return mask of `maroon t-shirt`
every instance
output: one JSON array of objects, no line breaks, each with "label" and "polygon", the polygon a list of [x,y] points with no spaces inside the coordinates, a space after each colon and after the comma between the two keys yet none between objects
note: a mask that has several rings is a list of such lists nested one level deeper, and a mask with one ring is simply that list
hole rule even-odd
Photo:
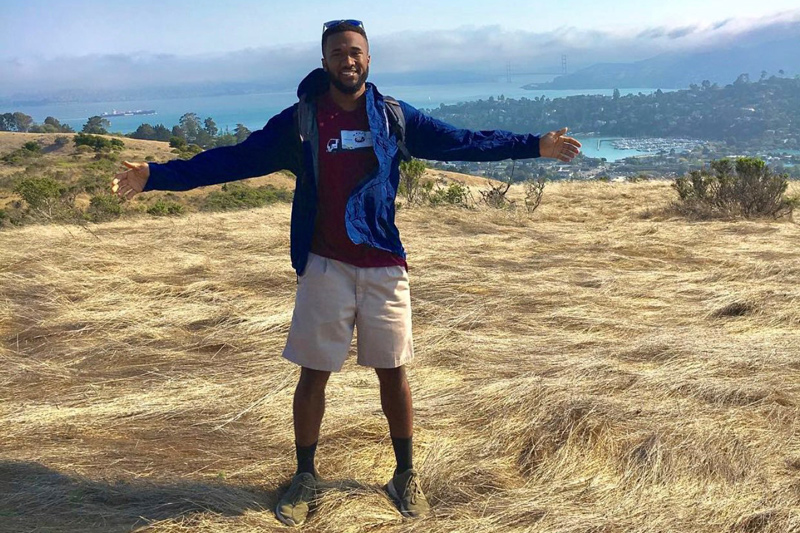
[{"label": "maroon t-shirt", "polygon": [[325,93],[317,102],[317,122],[319,133],[319,167],[317,216],[311,250],[315,254],[360,267],[407,266],[403,257],[363,244],[355,245],[346,233],[345,215],[348,198],[356,185],[377,168],[377,158],[374,152],[365,104],[353,111],[345,111],[334,102],[329,93]]}]

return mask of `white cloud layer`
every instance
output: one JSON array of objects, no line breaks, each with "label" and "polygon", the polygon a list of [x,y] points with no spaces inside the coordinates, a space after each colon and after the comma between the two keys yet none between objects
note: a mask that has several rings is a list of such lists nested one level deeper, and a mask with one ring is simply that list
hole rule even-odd
[{"label": "white cloud layer", "polygon": [[[567,55],[571,71],[601,62],[630,62],[645,59],[665,52],[713,49],[730,47],[800,34],[800,9],[759,20],[722,20],[703,26],[651,27],[624,34],[564,27],[545,33],[506,31],[496,26],[467,27],[446,31],[401,32],[382,36],[371,41],[372,74],[406,74],[412,76],[433,72],[467,72],[479,75],[503,75],[509,63],[514,70],[535,71],[560,69],[562,55]],[[304,74],[320,65],[319,45],[314,42],[277,48],[257,48],[222,54],[189,56],[142,54],[93,55],[50,59],[22,58],[0,60],[0,96],[15,93],[52,93],[62,90],[90,89],[95,90],[118,90],[186,84],[235,82],[267,84],[286,87],[294,86]]]}]

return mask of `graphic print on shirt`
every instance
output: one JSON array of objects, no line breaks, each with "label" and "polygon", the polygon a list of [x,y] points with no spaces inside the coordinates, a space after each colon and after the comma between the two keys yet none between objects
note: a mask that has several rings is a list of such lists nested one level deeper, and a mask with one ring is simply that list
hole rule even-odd
[{"label": "graphic print on shirt", "polygon": [[343,151],[347,151],[370,148],[373,146],[372,134],[370,131],[356,130],[341,130],[340,134],[341,139],[334,138],[329,140],[326,145],[328,153]]}]

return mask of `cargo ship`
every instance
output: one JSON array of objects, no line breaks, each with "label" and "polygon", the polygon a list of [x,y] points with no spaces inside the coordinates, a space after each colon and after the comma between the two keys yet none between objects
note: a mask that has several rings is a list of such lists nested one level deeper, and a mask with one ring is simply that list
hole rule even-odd
[{"label": "cargo ship", "polygon": [[100,115],[102,117],[120,117],[124,116],[147,115],[152,115],[156,114],[156,110],[141,110],[125,111],[121,111],[113,110],[111,113],[105,112]]}]

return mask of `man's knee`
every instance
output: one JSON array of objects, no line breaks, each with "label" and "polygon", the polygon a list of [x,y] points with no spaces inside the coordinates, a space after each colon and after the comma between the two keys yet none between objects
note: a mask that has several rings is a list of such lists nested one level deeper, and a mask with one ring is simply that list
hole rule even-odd
[{"label": "man's knee", "polygon": [[304,388],[314,390],[324,389],[330,376],[331,372],[315,370],[304,367],[302,366],[300,378],[298,384],[298,388]]},{"label": "man's knee", "polygon": [[406,379],[406,377],[404,365],[396,368],[376,368],[375,370],[381,385],[398,385],[404,383]]}]

